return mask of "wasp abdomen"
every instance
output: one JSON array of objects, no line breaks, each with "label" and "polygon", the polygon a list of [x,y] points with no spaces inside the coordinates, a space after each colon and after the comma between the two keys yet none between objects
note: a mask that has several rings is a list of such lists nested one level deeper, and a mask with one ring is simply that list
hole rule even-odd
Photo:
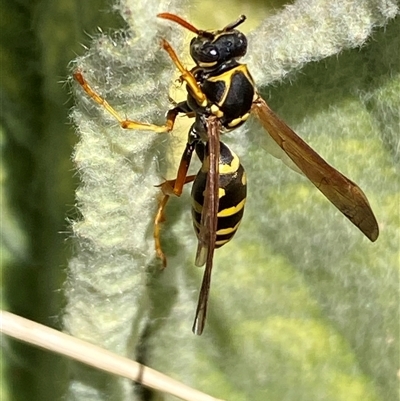
[{"label": "wasp abdomen", "polygon": [[[219,189],[218,193],[219,199],[219,204],[217,217],[216,248],[220,247],[232,239],[238,228],[244,212],[244,207],[246,199],[246,175],[243,167],[237,155],[221,142],[220,145],[219,170]],[[197,236],[199,235],[201,217],[204,201],[204,192],[206,187],[207,169],[202,167],[195,178],[192,188],[192,215],[194,228]],[[204,159],[204,144],[200,142],[198,148],[196,145],[196,151],[204,166],[209,162]]]}]

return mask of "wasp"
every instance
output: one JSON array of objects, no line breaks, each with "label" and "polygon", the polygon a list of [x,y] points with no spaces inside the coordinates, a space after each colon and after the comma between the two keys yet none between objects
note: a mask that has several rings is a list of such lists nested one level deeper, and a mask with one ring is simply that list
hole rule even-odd
[{"label": "wasp", "polygon": [[[331,166],[322,158],[273,112],[257,92],[254,81],[246,65],[238,61],[247,52],[247,40],[244,34],[236,29],[247,18],[243,15],[220,30],[200,30],[178,16],[170,13],[160,13],[157,17],[174,22],[197,35],[190,41],[190,53],[196,67],[189,70],[182,64],[172,47],[166,40],[162,40],[162,46],[180,72],[180,81],[186,83],[187,99],[177,104],[167,112],[165,125],[156,125],[122,118],[120,114],[92,89],[79,70],[74,73],[74,77],[88,95],[109,112],[124,129],[148,130],[159,133],[170,132],[173,128],[176,117],[181,114],[195,119],[189,131],[187,141],[175,179],[166,181],[160,185],[163,195],[154,222],[155,252],[166,267],[166,259],[160,243],[160,225],[164,220],[165,207],[171,195],[180,196],[185,184],[192,182],[192,219],[198,242],[195,264],[205,268],[192,331],[199,336],[203,331],[206,318],[214,251],[232,239],[242,219],[246,197],[246,175],[238,156],[220,140],[220,135],[241,126],[251,114],[257,116],[263,127],[308,179],[357,227],[372,241],[377,240],[379,233],[378,224],[364,193],[357,185]],[[201,167],[197,175],[187,175],[193,153],[201,160]]]}]

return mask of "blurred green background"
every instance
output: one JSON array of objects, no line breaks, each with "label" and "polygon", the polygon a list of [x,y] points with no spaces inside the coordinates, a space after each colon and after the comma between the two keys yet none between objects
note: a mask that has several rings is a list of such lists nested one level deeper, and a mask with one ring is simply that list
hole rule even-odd
[{"label": "blurred green background", "polygon": [[[0,50],[1,64],[1,133],[2,157],[1,172],[2,184],[1,200],[2,212],[2,308],[52,327],[61,328],[61,312],[63,305],[62,287],[66,276],[67,261],[71,250],[67,240],[68,224],[66,218],[77,218],[74,206],[74,191],[77,181],[71,159],[71,154],[76,138],[73,127],[68,117],[72,101],[66,81],[70,74],[68,63],[85,49],[80,45],[90,43],[90,34],[95,34],[97,27],[117,27],[122,24],[119,17],[109,12],[109,2],[100,0],[79,2],[71,0],[59,1],[3,0],[2,6]],[[66,381],[64,365],[61,358],[26,345],[8,340],[3,343],[3,378],[1,382],[2,400],[56,400],[61,399]]]}]

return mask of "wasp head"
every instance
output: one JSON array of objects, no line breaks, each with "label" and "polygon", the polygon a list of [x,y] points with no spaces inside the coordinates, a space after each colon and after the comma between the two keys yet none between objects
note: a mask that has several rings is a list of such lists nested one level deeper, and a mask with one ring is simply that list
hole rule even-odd
[{"label": "wasp head", "polygon": [[206,68],[214,68],[232,59],[236,59],[245,55],[247,48],[247,39],[243,33],[235,29],[239,25],[245,21],[246,17],[242,15],[235,21],[231,23],[221,30],[211,31],[207,31],[199,30],[189,23],[174,14],[166,13],[161,13],[158,17],[171,20],[190,30],[198,35],[191,40],[190,47],[190,53],[192,58],[199,67]]}]

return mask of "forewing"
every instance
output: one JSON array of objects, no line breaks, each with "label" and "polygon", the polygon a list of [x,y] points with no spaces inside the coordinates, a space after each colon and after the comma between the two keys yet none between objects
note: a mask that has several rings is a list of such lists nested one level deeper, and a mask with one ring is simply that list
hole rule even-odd
[{"label": "forewing", "polygon": [[209,161],[209,167],[206,182],[206,187],[204,197],[204,203],[202,211],[199,236],[196,257],[196,265],[204,265],[203,258],[206,264],[199,296],[194,323],[192,329],[195,334],[200,335],[204,328],[205,323],[213,262],[216,238],[217,222],[217,217],[219,202],[218,192],[219,186],[219,161],[220,145],[219,141],[220,125],[219,120],[213,116],[207,118],[208,144],[208,152],[205,156]]},{"label": "forewing", "polygon": [[289,127],[273,112],[262,98],[258,97],[253,103],[252,112],[254,112],[270,135],[292,160],[304,174],[328,199],[332,203],[355,225],[373,242],[378,238],[379,232],[378,224],[367,199],[364,193],[357,185],[331,166],[323,159]]}]

